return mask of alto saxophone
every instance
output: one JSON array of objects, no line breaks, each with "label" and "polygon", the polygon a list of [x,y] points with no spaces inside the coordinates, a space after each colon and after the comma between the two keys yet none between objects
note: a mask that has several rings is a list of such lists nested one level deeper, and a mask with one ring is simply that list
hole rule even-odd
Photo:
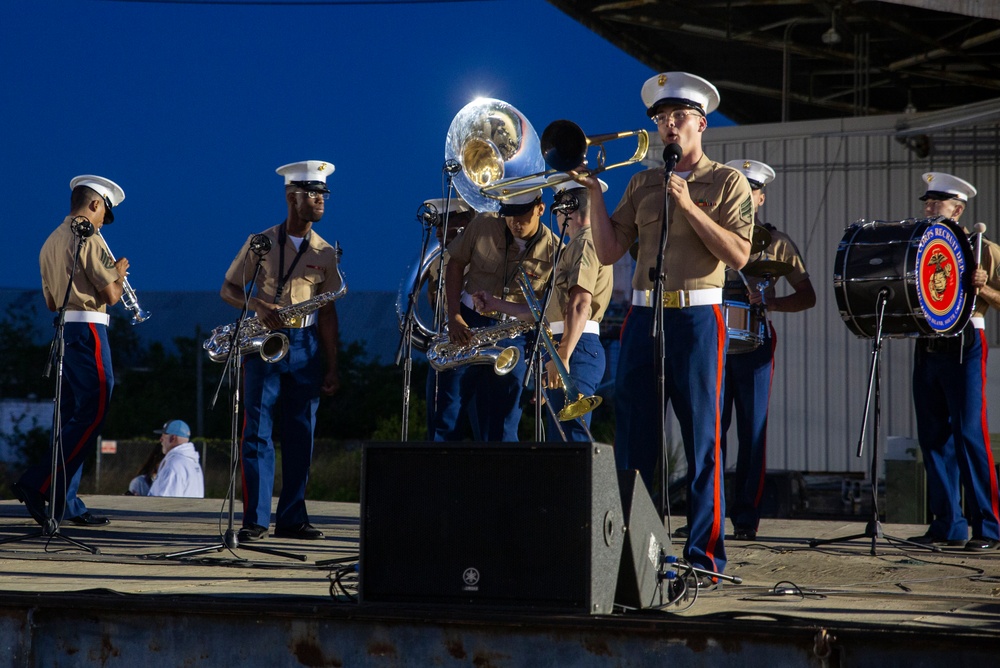
[{"label": "alto saxophone", "polygon": [[535,323],[512,319],[503,321],[495,325],[471,329],[472,337],[468,344],[462,345],[451,342],[447,333],[440,334],[432,338],[426,354],[429,363],[435,370],[440,371],[469,364],[492,364],[497,375],[505,375],[515,367],[520,357],[520,351],[515,345],[504,348],[494,345],[500,340],[512,338],[534,329]]},{"label": "alto saxophone", "polygon": [[[289,343],[285,334],[267,329],[258,317],[254,317],[244,321],[240,329],[236,354],[243,355],[258,352],[265,362],[272,363],[278,362],[287,354]],[[341,286],[338,290],[317,295],[305,301],[278,309],[277,313],[285,326],[298,326],[305,317],[329,303],[336,301],[347,293],[347,285],[340,267],[339,260],[342,254],[342,250],[338,242],[334,247],[337,257],[337,271],[340,278]],[[236,324],[236,322],[213,328],[210,337],[202,344],[212,362],[224,363],[229,355]]]}]

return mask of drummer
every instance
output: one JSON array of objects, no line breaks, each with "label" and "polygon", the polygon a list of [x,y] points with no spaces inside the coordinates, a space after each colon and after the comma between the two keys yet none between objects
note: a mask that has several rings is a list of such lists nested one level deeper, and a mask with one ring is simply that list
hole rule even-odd
[{"label": "drummer", "polygon": [[[755,227],[750,260],[743,270],[749,292],[749,302],[762,311],[765,318],[762,343],[751,351],[739,354],[727,353],[724,386],[722,422],[723,453],[727,452],[726,438],[735,406],[738,446],[733,493],[728,504],[735,540],[754,540],[757,535],[765,479],[768,406],[777,340],[775,329],[767,315],[772,312],[796,312],[812,308],[816,302],[816,296],[801,255],[793,241],[787,235],[761,219],[760,211],[765,201],[765,186],[775,179],[775,171],[767,164],[753,160],[735,160],[725,163],[744,174],[749,182],[756,210]],[[794,291],[789,294],[776,297],[775,284],[782,275]],[[764,248],[759,248],[767,239],[771,240]]]},{"label": "drummer", "polygon": [[[915,346],[913,392],[918,437],[927,475],[928,495],[932,520],[926,532],[908,540],[922,544],[960,546],[975,552],[990,551],[1000,547],[1000,505],[997,476],[991,449],[986,406],[988,344],[984,330],[984,317],[987,307],[1000,308],[1000,246],[983,239],[981,261],[972,273],[972,285],[976,290],[975,308],[971,318],[959,337],[919,338]],[[959,219],[977,191],[969,182],[947,173],[929,172],[922,175],[927,190],[921,198],[926,216]],[[963,515],[960,483],[965,489],[965,511]],[[974,237],[972,247],[978,246]]]}]

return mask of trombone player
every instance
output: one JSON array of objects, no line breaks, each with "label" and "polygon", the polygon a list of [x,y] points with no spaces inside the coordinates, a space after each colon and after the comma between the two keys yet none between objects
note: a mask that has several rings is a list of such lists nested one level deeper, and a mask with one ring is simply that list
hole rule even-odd
[{"label": "trombone player", "polygon": [[[469,345],[472,335],[469,329],[498,325],[496,318],[476,312],[472,295],[481,291],[504,301],[524,301],[515,280],[521,267],[525,270],[536,293],[542,293],[552,272],[552,258],[558,241],[548,228],[539,222],[546,208],[539,189],[504,199],[497,214],[481,213],[470,221],[462,234],[448,245],[449,260],[445,280],[449,338],[454,344]],[[499,341],[500,346],[517,346],[521,356],[511,373],[498,376],[489,365],[467,365],[460,368],[459,392],[462,407],[470,416],[475,440],[486,442],[517,442],[521,412],[520,401],[527,367],[524,358],[525,336]]]},{"label": "trombone player", "polygon": [[[711,160],[703,151],[702,138],[708,124],[706,116],[719,106],[718,89],[701,77],[681,72],[665,72],[652,77],[642,86],[641,99],[665,146],[677,144],[681,152],[671,174],[660,168],[634,174],[617,208],[609,217],[597,178],[578,172],[575,177],[590,191],[593,237],[600,262],[613,265],[638,238],[637,266],[632,281],[632,304],[621,334],[621,349],[616,376],[616,463],[620,470],[638,469],[647,487],[652,491],[656,465],[665,437],[667,403],[673,402],[675,414],[680,424],[687,464],[689,534],[683,554],[694,567],[722,574],[725,569],[723,463],[720,429],[727,332],[721,309],[725,267],[743,268],[749,257],[754,208],[749,184],[739,171]],[[669,338],[669,345],[654,347],[652,299],[657,278],[663,278],[663,330]],[[662,368],[664,381],[661,405],[656,369]],[[705,574],[699,582],[710,587],[715,579]],[[656,273],[662,251],[662,274]],[[662,233],[666,235],[664,249],[660,248]]]},{"label": "trombone player", "polygon": [[[587,189],[573,181],[564,181],[559,174],[549,178],[556,195],[553,211],[562,215],[569,240],[562,250],[554,273],[553,290],[546,315],[563,367],[569,374],[578,391],[585,396],[593,395],[603,377],[606,366],[605,352],[600,340],[599,324],[609,304],[613,288],[613,267],[599,264],[590,229],[590,198]],[[560,425],[566,441],[586,442],[593,440],[589,430],[592,415],[589,411],[581,417],[582,421],[570,420],[557,425],[550,410],[547,416],[546,441],[560,442]],[[532,317],[527,304],[504,302],[483,291],[475,294],[476,306],[484,311],[498,311],[526,319]],[[559,388],[563,381],[553,361],[547,363],[547,380],[549,389]],[[602,191],[607,191],[607,185],[600,180]]]}]

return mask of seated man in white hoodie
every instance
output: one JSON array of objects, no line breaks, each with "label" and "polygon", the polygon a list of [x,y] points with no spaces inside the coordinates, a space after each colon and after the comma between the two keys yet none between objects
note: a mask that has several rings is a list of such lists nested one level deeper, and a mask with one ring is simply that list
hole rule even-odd
[{"label": "seated man in white hoodie", "polygon": [[204,498],[204,478],[196,448],[189,440],[191,432],[189,426],[183,420],[170,420],[154,432],[160,435],[160,443],[165,456],[160,464],[155,477],[149,488],[148,496]]}]

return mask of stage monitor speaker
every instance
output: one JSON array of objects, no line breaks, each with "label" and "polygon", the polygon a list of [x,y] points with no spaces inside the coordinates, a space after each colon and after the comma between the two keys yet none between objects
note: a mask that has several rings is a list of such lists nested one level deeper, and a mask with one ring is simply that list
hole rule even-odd
[{"label": "stage monitor speaker", "polygon": [[623,539],[624,527],[612,446],[589,443],[532,444],[386,443],[366,445],[363,449],[359,594],[362,603],[434,604],[569,611],[603,614],[612,612]]},{"label": "stage monitor speaker", "polygon": [[632,608],[645,608],[654,607],[668,602],[668,592],[660,585],[661,559],[671,550],[671,542],[661,519],[637,470],[618,471],[623,513],[626,524],[626,530],[615,600],[621,606]]}]

